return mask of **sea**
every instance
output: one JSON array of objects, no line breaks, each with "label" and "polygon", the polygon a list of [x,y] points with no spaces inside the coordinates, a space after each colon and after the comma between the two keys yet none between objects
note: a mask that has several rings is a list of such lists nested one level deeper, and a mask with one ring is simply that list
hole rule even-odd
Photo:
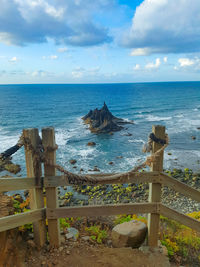
[{"label": "sea", "polygon": [[[57,163],[72,172],[79,173],[81,168],[87,173],[96,166],[103,172],[107,173],[128,171],[145,160],[146,154],[142,153],[142,148],[152,130],[152,125],[164,125],[169,136],[170,143],[165,152],[164,159],[164,169],[182,168],[189,168],[196,172],[200,171],[200,130],[197,129],[200,125],[200,82],[163,82],[161,83],[93,84],[54,84],[0,85],[0,153],[16,144],[24,128],[38,128],[40,133],[42,128],[50,126],[55,127],[56,142],[58,146],[57,155]],[[91,110],[102,107],[105,102],[114,116],[130,121],[134,121],[134,124],[127,124],[124,129],[111,135],[107,134],[95,134],[90,131],[81,118]],[[13,157],[13,162],[21,165],[22,171],[17,175],[26,176],[24,151],[22,147]],[[72,159],[77,160],[76,169],[68,162]],[[86,146],[89,141],[95,142],[96,146]],[[196,137],[194,141],[191,136]],[[112,161],[112,166],[108,163]],[[5,175],[4,171],[0,175]]]}]

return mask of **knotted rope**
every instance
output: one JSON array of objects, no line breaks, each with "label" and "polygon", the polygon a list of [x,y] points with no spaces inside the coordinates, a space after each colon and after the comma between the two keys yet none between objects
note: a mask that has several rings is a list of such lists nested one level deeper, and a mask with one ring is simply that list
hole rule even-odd
[{"label": "knotted rope", "polygon": [[42,144],[41,138],[38,147],[34,149],[29,138],[23,136],[23,133],[20,137],[19,140],[15,146],[11,148],[0,154],[3,159],[8,157],[15,153],[16,151],[24,145],[26,149],[31,151],[34,159],[33,163],[34,171],[37,180],[39,184],[40,170],[39,166],[41,162],[42,162],[50,166],[55,168],[66,176],[68,180],[69,184],[81,184],[88,183],[93,184],[97,183],[102,180],[110,182],[113,181],[120,181],[124,176],[128,176],[135,172],[137,172],[147,166],[151,166],[152,163],[156,161],[156,158],[160,156],[160,155],[169,144],[169,138],[166,133],[164,140],[158,138],[152,133],[148,136],[148,141],[143,148],[143,152],[152,152],[152,143],[154,142],[158,143],[162,145],[162,147],[154,153],[147,157],[144,162],[136,166],[128,172],[111,174],[103,174],[94,176],[86,174],[84,175],[79,174],[75,174],[65,169],[60,165],[54,164],[45,157],[47,152],[56,150],[58,148],[57,144],[55,147],[48,147],[44,148]]},{"label": "knotted rope", "polygon": [[69,184],[82,184],[87,183],[94,184],[102,180],[110,182],[116,181],[116,182],[121,180],[119,179],[123,179],[123,176],[128,176],[135,172],[137,172],[147,166],[151,166],[152,163],[156,161],[156,160],[168,145],[169,143],[169,138],[167,134],[165,136],[165,140],[160,139],[156,138],[154,134],[150,134],[149,137],[148,143],[151,144],[151,151],[152,149],[152,145],[153,141],[160,144],[164,145],[158,150],[150,156],[148,156],[144,162],[134,167],[134,168],[127,172],[122,173],[108,174],[103,175],[102,173],[100,177],[96,176],[86,175],[75,174],[65,169],[61,166],[57,164],[53,164],[45,158],[44,160],[43,158],[43,162],[50,166],[55,167],[55,168],[66,176],[68,180]]}]

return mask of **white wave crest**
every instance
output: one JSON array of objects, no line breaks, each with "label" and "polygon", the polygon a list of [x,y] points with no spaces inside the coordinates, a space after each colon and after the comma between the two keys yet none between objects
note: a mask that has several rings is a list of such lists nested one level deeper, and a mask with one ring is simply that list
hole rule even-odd
[{"label": "white wave crest", "polygon": [[170,120],[173,118],[171,116],[167,117],[161,117],[150,115],[148,115],[146,120],[149,121],[153,121],[151,122],[156,121],[163,121]]}]

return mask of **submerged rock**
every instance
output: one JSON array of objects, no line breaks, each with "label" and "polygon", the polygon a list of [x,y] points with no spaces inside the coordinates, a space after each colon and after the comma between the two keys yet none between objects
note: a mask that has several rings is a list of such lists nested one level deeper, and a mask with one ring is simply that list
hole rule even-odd
[{"label": "submerged rock", "polygon": [[71,165],[72,164],[73,165],[77,163],[77,160],[73,159],[69,161]]},{"label": "submerged rock", "polygon": [[16,164],[13,164],[11,160],[11,158],[4,159],[0,157],[0,172],[5,170],[11,173],[16,174],[20,172],[21,170],[21,169],[20,165]]},{"label": "submerged rock", "polygon": [[81,118],[83,119],[85,123],[90,125],[90,131],[94,133],[111,133],[113,132],[122,130],[124,128],[120,125],[123,124],[132,123],[134,122],[128,122],[120,118],[118,118],[112,115],[104,101],[104,106],[99,110],[96,108],[94,111],[90,110],[88,114]]}]

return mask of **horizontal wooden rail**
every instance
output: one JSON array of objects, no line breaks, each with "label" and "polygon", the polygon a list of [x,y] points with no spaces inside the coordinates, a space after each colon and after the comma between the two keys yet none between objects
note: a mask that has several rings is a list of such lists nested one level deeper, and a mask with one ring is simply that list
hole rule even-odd
[{"label": "horizontal wooden rail", "polygon": [[195,230],[199,232],[200,232],[200,221],[197,220],[179,212],[162,204],[160,204],[160,214],[178,222]]},{"label": "horizontal wooden rail", "polygon": [[30,189],[39,188],[41,187],[36,185],[36,179],[34,178],[30,178],[24,177],[22,178],[0,178],[0,192],[4,192],[8,191],[17,190]]},{"label": "horizontal wooden rail", "polygon": [[104,216],[115,215],[124,214],[145,213],[157,213],[158,211],[158,207],[159,203],[129,203],[129,204],[107,205],[82,206],[72,207],[64,207],[53,209],[51,209],[47,208],[46,215],[47,215],[47,219],[54,219],[68,217],[90,216]]},{"label": "horizontal wooden rail", "polygon": [[197,201],[200,202],[200,191],[189,186],[167,175],[168,174],[161,173],[160,176],[162,184],[167,186],[176,191],[186,196],[191,198],[192,199]]},{"label": "horizontal wooden rail", "polygon": [[[117,180],[112,179],[110,180],[106,179],[105,181],[104,177],[109,176],[111,176],[111,174],[98,174],[88,175],[95,178],[101,178],[102,180],[94,184],[109,184],[128,183],[152,183],[152,182],[156,183],[160,183],[161,181],[159,174],[159,172],[136,172],[128,174],[123,172]],[[54,187],[72,185],[70,184],[69,184],[67,176],[62,175],[64,176],[52,176],[45,177],[44,182],[44,186],[47,187]],[[84,184],[89,184],[89,182],[85,182]],[[114,174],[118,176],[120,175],[118,174]],[[112,173],[112,177],[114,176]]]},{"label": "horizontal wooden rail", "polygon": [[41,220],[41,219],[45,218],[45,208],[42,209],[34,210],[27,212],[19,214],[7,216],[2,218],[0,218],[0,232],[15,228],[19,226]]}]

